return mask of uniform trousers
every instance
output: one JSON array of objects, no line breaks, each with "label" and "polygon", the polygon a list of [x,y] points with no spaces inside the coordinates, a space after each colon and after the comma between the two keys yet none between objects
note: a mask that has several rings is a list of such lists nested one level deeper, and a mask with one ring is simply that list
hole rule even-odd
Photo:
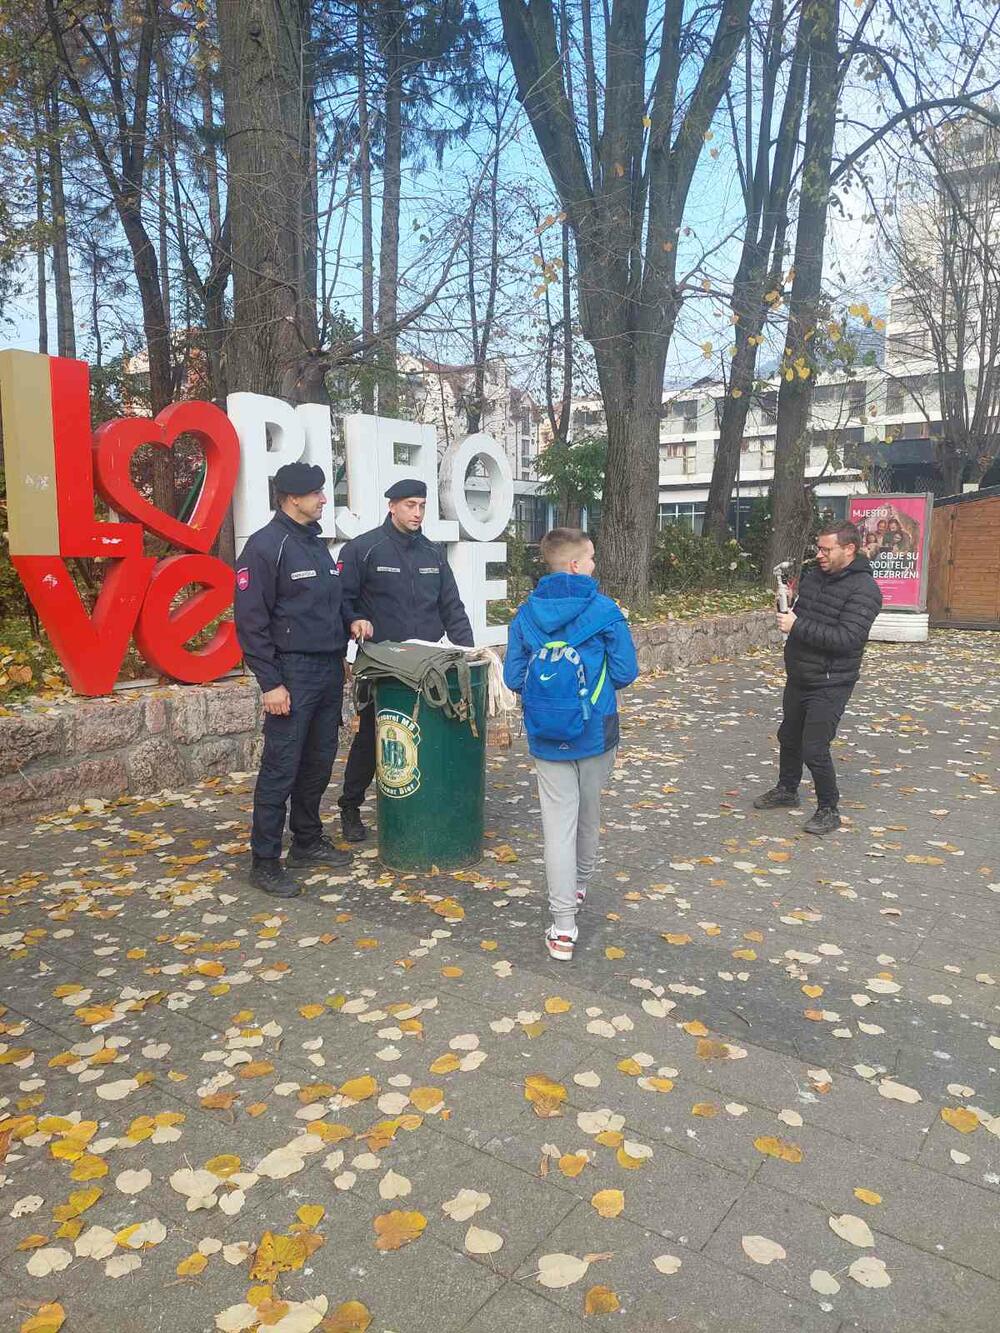
[{"label": "uniform trousers", "polygon": [[360,709],[358,716],[359,728],[353,739],[346,763],[342,793],[338,800],[340,810],[359,810],[374,777],[376,768],[375,725],[375,706],[372,702]]},{"label": "uniform trousers", "polygon": [[794,792],[800,783],[804,764],[808,767],[813,778],[818,807],[837,808],[839,793],[830,747],[847,703],[854,688],[853,684],[822,687],[811,687],[788,680],[786,684],[783,697],[783,719],[777,734],[780,746],[779,786]]},{"label": "uniform trousers", "polygon": [[336,653],[278,653],[281,675],[291,698],[291,712],[286,715],[264,715],[264,748],[254,796],[251,849],[255,859],[279,859],[284,829],[290,801],[289,823],[294,844],[303,848],[316,844],[324,834],[319,805],[327,788],[336,754],[341,723],[344,675],[342,658]]}]

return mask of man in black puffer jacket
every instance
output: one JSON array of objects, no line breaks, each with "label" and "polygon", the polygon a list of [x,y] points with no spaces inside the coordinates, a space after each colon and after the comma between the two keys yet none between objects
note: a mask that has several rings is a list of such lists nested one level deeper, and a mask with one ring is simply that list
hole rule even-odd
[{"label": "man in black puffer jacket", "polygon": [[786,683],[783,699],[783,720],[778,732],[780,761],[778,785],[753,801],[757,810],[799,806],[798,789],[804,763],[810,769],[815,785],[818,808],[803,830],[822,835],[840,828],[839,795],[830,747],[842,715],[859,676],[864,649],[872,624],[882,607],[882,595],[872,575],[869,560],[861,551],[861,537],[854,523],[842,522],[825,527],[818,536],[816,565],[802,575],[792,611],[777,614],[779,627],[787,636],[785,648]]}]

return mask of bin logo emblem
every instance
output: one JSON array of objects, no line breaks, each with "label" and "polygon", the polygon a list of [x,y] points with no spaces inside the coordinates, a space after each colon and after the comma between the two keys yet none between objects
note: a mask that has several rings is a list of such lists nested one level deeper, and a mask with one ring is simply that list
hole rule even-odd
[{"label": "bin logo emblem", "polygon": [[384,796],[391,798],[405,798],[419,789],[421,776],[418,766],[419,728],[410,716],[393,709],[382,709],[377,714],[376,722],[377,732],[376,743],[377,777],[378,788]]}]

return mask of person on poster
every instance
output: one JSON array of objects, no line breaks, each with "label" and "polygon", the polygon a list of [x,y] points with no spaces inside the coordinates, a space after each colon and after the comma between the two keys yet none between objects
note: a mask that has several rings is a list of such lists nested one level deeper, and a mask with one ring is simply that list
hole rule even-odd
[{"label": "person on poster", "polygon": [[783,698],[783,718],[778,734],[780,757],[778,784],[753,801],[758,810],[799,807],[798,789],[804,765],[809,768],[815,786],[817,810],[802,828],[811,834],[824,835],[840,828],[839,793],[830,747],[845,708],[859,677],[864,648],[874,621],[882,606],[882,594],[872,575],[871,564],[861,550],[862,538],[855,524],[845,521],[825,526],[818,536],[816,565],[803,572],[792,610],[777,615],[778,627],[787,637],[785,647],[786,683]]},{"label": "person on poster", "polygon": [[289,806],[292,841],[286,862],[293,867],[346,866],[352,858],[325,836],[319,810],[336,755],[342,709],[345,652],[349,626],[343,614],[339,573],[323,538],[319,521],[326,503],[324,472],[317,466],[295,461],[278,469],[273,478],[277,510],[269,523],[250,537],[239,558],[234,601],[235,624],[245,661],[261,687],[264,711],[264,747],[254,795],[249,883],[267,894],[287,899],[302,892],[281,859],[283,835]]},{"label": "person on poster", "polygon": [[[369,638],[375,642],[420,639],[435,642],[446,636],[457,646],[472,647],[475,638],[452,572],[441,547],[431,542],[421,531],[426,505],[427,485],[420,479],[403,479],[385,491],[389,511],[382,525],[348,542],[341,552],[341,577],[345,615],[352,625],[352,634],[359,642]],[[343,835],[347,842],[361,842],[367,836],[360,809],[375,773],[375,708],[372,702],[359,712],[359,728],[350,748],[339,803]]]}]

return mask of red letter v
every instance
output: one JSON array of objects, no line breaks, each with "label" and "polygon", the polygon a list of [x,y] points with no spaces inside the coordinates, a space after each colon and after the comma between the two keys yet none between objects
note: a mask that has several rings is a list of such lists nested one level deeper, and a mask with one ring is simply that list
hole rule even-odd
[{"label": "red letter v", "polygon": [[113,690],[155,562],[155,557],[132,556],[111,563],[91,617],[86,611],[64,561],[60,557],[16,555],[11,559],[76,692],[88,695],[106,694]]}]

